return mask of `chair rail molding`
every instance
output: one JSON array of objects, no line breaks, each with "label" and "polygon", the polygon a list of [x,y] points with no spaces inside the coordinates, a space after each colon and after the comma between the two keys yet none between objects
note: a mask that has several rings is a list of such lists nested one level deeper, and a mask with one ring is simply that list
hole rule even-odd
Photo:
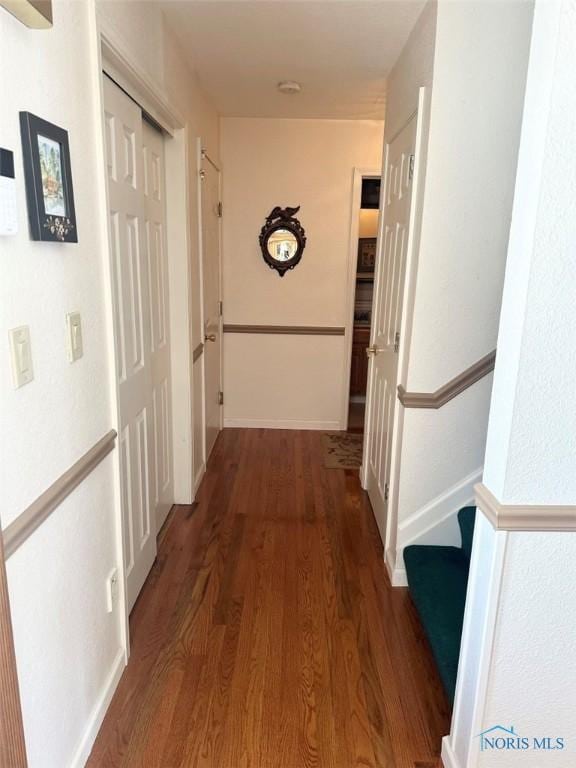
[{"label": "chair rail molding", "polygon": [[434,392],[408,392],[402,385],[398,385],[398,399],[405,408],[438,409],[494,370],[496,354],[496,350],[493,350],[450,381]]},{"label": "chair rail molding", "polygon": [[537,531],[546,532],[576,532],[576,506],[550,505],[519,505],[501,504],[484,484],[480,483],[475,486],[476,506],[496,530],[509,531],[533,532]]},{"label": "chair rail molding", "polygon": [[261,334],[304,335],[345,336],[345,327],[315,326],[261,325],[236,324],[224,324],[223,329],[224,333]]},{"label": "chair rail molding", "polygon": [[65,472],[12,522],[2,531],[6,558],[10,557],[66,498],[92,471],[114,447],[117,434],[115,430],[111,430],[96,443],[73,465]]},{"label": "chair rail molding", "polygon": [[16,663],[10,607],[2,534],[0,531],[0,765],[13,768],[26,768],[27,762],[18,678]]}]

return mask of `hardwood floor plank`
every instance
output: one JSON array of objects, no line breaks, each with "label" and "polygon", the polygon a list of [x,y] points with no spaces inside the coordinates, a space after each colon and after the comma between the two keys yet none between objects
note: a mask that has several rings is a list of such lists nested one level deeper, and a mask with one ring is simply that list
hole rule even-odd
[{"label": "hardwood floor plank", "polygon": [[323,466],[321,432],[227,429],[219,435],[194,507],[177,507],[159,545],[158,557],[131,617],[132,654],[87,763],[92,768],[405,768],[439,765],[440,739],[449,727],[449,710],[424,637],[406,590],[392,589],[383,564],[381,543],[371,509],[354,470],[328,470]]}]

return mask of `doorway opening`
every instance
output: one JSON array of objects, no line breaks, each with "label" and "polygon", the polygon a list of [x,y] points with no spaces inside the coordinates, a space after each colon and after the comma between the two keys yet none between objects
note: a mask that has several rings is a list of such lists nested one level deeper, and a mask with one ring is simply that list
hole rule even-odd
[{"label": "doorway opening", "polygon": [[353,306],[352,343],[348,397],[348,432],[363,433],[364,427],[368,374],[368,358],[366,352],[370,342],[370,337],[377,241],[381,180],[379,176],[363,176],[361,180],[360,207],[352,213],[356,220],[356,239],[350,248],[356,247]]}]

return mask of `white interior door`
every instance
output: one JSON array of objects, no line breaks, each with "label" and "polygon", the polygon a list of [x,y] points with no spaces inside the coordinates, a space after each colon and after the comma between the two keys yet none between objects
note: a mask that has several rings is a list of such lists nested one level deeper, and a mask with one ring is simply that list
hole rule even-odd
[{"label": "white interior door", "polygon": [[106,155],[111,244],[115,347],[117,360],[119,421],[118,425],[121,471],[124,560],[128,605],[131,610],[156,556],[156,526],[151,479],[156,473],[153,436],[152,371],[148,266],[145,219],[144,170],[142,146],[142,118],[140,108],[109,79],[104,76],[104,98]]},{"label": "white interior door", "polygon": [[152,387],[151,411],[155,473],[150,479],[157,532],[160,528],[174,502],[174,491],[172,449],[171,357],[170,347],[168,269],[166,238],[166,220],[164,142],[163,135],[144,120],[142,125],[144,180],[144,208],[149,287],[151,375]]},{"label": "white interior door", "polygon": [[220,173],[209,161],[203,160],[200,178],[202,280],[203,286],[204,362],[205,449],[208,459],[222,425],[220,394],[222,390],[222,343],[220,303],[221,299],[220,214]]},{"label": "white interior door", "polygon": [[396,137],[386,145],[384,183],[381,195],[381,213],[380,250],[376,272],[372,315],[371,358],[369,373],[366,452],[366,486],[383,541],[386,535],[394,414],[397,398],[398,360],[402,308],[410,218],[412,206],[412,186],[417,120],[415,115]]}]

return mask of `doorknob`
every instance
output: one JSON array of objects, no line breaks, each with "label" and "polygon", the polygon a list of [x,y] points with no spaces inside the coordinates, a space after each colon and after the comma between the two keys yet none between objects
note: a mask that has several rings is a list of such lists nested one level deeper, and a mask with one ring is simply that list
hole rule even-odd
[{"label": "doorknob", "polygon": [[378,354],[382,350],[374,344],[375,345],[368,346],[366,349],[366,354],[368,358],[369,358]]},{"label": "doorknob", "polygon": [[212,333],[213,334],[205,334],[205,341],[209,341],[214,342],[216,341],[216,334]]}]

